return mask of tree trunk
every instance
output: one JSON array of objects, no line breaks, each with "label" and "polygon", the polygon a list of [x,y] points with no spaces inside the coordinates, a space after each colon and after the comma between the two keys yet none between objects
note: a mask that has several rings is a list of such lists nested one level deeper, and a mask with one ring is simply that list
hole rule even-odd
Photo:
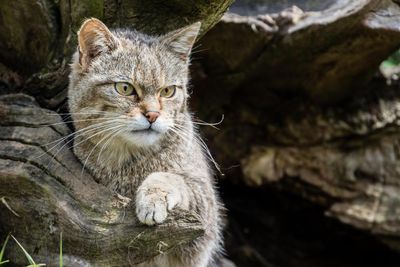
[{"label": "tree trunk", "polygon": [[[400,46],[400,7],[396,0],[333,0],[325,1],[303,0],[281,1],[274,0],[256,1],[238,0],[229,13],[201,38],[201,55],[195,54],[192,68],[194,89],[191,101],[200,118],[212,122],[224,118],[220,131],[203,129],[215,158],[221,164],[227,180],[257,187],[263,185],[293,192],[322,207],[328,215],[376,237],[400,251],[399,193],[400,188],[399,151],[399,84],[387,85],[385,80],[376,75],[379,64]],[[60,149],[69,139],[58,145],[54,141],[71,133],[55,110],[63,112],[66,96],[69,57],[76,46],[75,33],[83,18],[94,16],[113,26],[132,26],[146,32],[161,33],[198,20],[203,22],[203,34],[214,25],[232,1],[115,1],[25,1],[0,2],[0,38],[5,41],[0,44],[1,90],[6,93],[25,93],[2,96],[0,114],[0,199],[3,207],[0,211],[0,233],[2,238],[11,231],[38,260],[54,265],[57,259],[59,232],[63,232],[65,263],[74,266],[87,262],[95,266],[115,264],[122,266],[142,261],[201,235],[202,231],[193,215],[179,216],[175,213],[167,223],[156,227],[144,227],[137,223],[131,202],[99,185],[84,171],[69,149]],[[265,10],[280,11],[284,2],[298,3],[306,11],[293,7],[277,13],[265,14]],[[12,256],[22,262],[22,254],[11,248]]]},{"label": "tree trunk", "polygon": [[[3,240],[8,233],[12,233],[37,262],[55,266],[58,261],[59,233],[63,232],[64,266],[127,266],[144,261],[172,249],[176,246],[187,243],[202,235],[203,231],[194,214],[181,211],[174,212],[165,224],[154,227],[144,226],[137,221],[132,201],[111,192],[106,188],[96,183],[68,149],[72,139],[71,132],[59,114],[46,108],[58,109],[65,103],[67,90],[70,56],[76,48],[76,32],[84,18],[95,17],[103,20],[108,26],[131,27],[148,33],[161,34],[196,21],[202,21],[202,35],[218,21],[233,0],[205,1],[129,1],[99,0],[84,1],[68,0],[55,1],[45,0],[33,1],[20,0],[16,1],[1,1],[0,6],[0,76],[1,84],[0,113],[0,206],[0,239]],[[21,264],[27,262],[15,244],[10,242],[6,252],[14,263]],[[20,91],[26,94],[12,94]]]},{"label": "tree trunk", "polygon": [[[78,266],[88,264],[95,266],[125,266],[143,261],[154,256],[167,251],[177,245],[186,243],[200,236],[203,230],[193,215],[179,211],[171,215],[167,223],[154,227],[143,226],[136,219],[132,201],[108,190],[94,181],[77,160],[70,149],[63,149],[71,139],[62,142],[58,142],[63,136],[69,136],[70,132],[58,114],[39,107],[33,98],[23,95],[7,95],[0,98],[1,107],[0,116],[1,120],[0,135],[0,198],[3,206],[0,210],[1,233],[6,234],[12,232],[28,251],[34,252],[35,260],[54,266],[58,260],[59,233],[63,232],[64,262],[67,266]],[[17,249],[8,249],[14,262],[24,262],[24,255]]]},{"label": "tree trunk", "polygon": [[66,99],[70,58],[77,45],[76,33],[85,18],[95,17],[100,19],[111,27],[128,27],[152,34],[162,34],[197,21],[202,21],[201,36],[217,22],[229,6],[234,0],[223,0],[209,1],[205,0],[187,1],[182,0],[170,1],[109,0],[90,0],[86,1],[72,0],[41,0],[35,1],[24,0],[2,1],[0,5],[0,61],[0,80],[12,91],[18,89],[35,96],[42,106],[54,109]]},{"label": "tree trunk", "polygon": [[[194,103],[203,120],[215,122],[225,115],[219,131],[209,129],[205,131],[210,144],[228,179],[256,187],[264,185],[291,191],[325,208],[326,214],[355,227],[369,232],[400,251],[400,182],[399,107],[400,99],[398,83],[388,87],[384,79],[376,76],[379,64],[400,46],[400,7],[397,1],[355,1],[337,0],[330,3],[330,7],[323,6],[320,11],[305,12],[295,6],[275,14],[260,14],[261,7],[254,8],[247,2],[233,7],[236,14],[228,13],[202,40],[204,53],[195,67],[197,76],[195,80]],[[276,1],[265,1],[265,6],[273,10]],[[202,101],[212,98],[211,103],[205,106]]]}]

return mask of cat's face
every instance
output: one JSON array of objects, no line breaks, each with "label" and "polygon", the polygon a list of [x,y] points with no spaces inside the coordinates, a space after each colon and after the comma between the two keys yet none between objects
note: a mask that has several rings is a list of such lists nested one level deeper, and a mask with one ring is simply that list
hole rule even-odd
[{"label": "cat's face", "polygon": [[109,31],[105,25],[96,19],[86,20],[78,33],[79,47],[74,59],[70,78],[69,99],[69,106],[77,133],[85,137],[91,136],[95,141],[104,143],[110,140],[123,140],[137,147],[147,147],[158,144],[160,140],[177,131],[187,117],[186,108],[189,56],[193,44],[200,28],[200,23],[196,23],[158,38],[146,36],[132,31]]}]

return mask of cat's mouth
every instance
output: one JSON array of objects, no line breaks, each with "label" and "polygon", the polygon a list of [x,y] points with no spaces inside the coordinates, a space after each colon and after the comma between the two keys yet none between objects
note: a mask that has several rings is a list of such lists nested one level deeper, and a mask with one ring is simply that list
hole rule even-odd
[{"label": "cat's mouth", "polygon": [[137,146],[143,147],[147,147],[153,145],[158,142],[161,136],[161,133],[155,129],[151,127],[148,128],[136,129],[130,131],[126,138],[132,142]]},{"label": "cat's mouth", "polygon": [[154,133],[158,133],[157,131],[150,127],[145,129],[138,129],[130,131],[133,133],[149,133],[147,134]]}]

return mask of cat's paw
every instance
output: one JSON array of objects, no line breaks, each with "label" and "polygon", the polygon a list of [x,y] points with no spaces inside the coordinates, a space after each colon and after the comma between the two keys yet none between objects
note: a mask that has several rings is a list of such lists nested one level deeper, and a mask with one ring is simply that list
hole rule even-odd
[{"label": "cat's paw", "polygon": [[150,179],[142,184],[139,188],[136,195],[136,213],[139,221],[147,225],[152,225],[161,223],[165,221],[168,215],[168,212],[177,206],[181,204],[182,200],[182,195],[180,191],[172,185],[158,179],[153,179],[154,181]]}]

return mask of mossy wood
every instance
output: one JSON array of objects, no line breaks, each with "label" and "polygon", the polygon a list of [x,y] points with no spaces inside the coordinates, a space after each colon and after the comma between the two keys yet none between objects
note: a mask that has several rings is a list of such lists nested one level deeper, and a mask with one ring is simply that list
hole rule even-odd
[{"label": "mossy wood", "polygon": [[[219,121],[222,113],[226,116],[219,132],[205,130],[214,154],[229,178],[239,177],[250,186],[270,185],[294,192],[325,208],[327,214],[376,236],[400,251],[399,190],[399,85],[386,86],[384,80],[373,80],[379,64],[400,46],[400,2],[393,0],[331,0],[331,6],[317,12],[305,12],[294,8],[275,14],[260,14],[249,16],[229,14],[201,39],[202,56],[194,62],[192,70],[195,90],[191,100],[203,120]],[[202,233],[191,214],[184,218],[174,216],[164,225],[150,228],[137,225],[131,202],[127,206],[124,200],[93,181],[67,148],[55,155],[49,143],[69,133],[69,129],[62,123],[50,127],[45,124],[61,122],[60,116],[44,108],[55,109],[65,102],[69,59],[76,45],[75,32],[85,17],[98,17],[113,26],[132,26],[151,33],[162,33],[198,20],[203,21],[203,34],[215,23],[232,1],[57,1],[21,1],[0,2],[0,69],[3,92],[13,93],[21,91],[34,97],[40,106],[29,96],[13,95],[3,97],[0,112],[0,200],[0,232],[4,235],[11,231],[39,261],[58,260],[58,231],[63,230],[65,258],[71,262],[91,261],[100,266],[114,261],[122,265],[139,261],[169,249],[181,242],[188,242]],[[275,0],[265,0],[266,5],[274,5]]]},{"label": "mossy wood", "polygon": [[12,89],[23,87],[26,92],[37,97],[42,105],[53,108],[60,104],[65,99],[68,80],[70,58],[77,45],[76,38],[76,33],[85,18],[95,17],[101,20],[109,27],[127,27],[136,29],[146,33],[159,35],[198,21],[202,22],[200,37],[218,21],[234,0],[197,0],[193,1],[177,0],[172,1],[108,0],[89,0],[85,1],[73,0],[41,0],[37,1],[23,0],[16,1],[0,1],[0,79]]},{"label": "mossy wood", "polygon": [[[89,263],[94,266],[128,266],[172,249],[177,245],[186,243],[200,236],[203,232],[194,215],[178,211],[170,216],[167,222],[159,226],[149,227],[140,224],[135,217],[134,203],[100,185],[86,172],[68,147],[69,138],[60,142],[56,141],[70,134],[70,130],[66,126],[57,113],[39,107],[32,97],[24,95],[8,95],[0,98],[0,185],[1,208],[0,213],[0,231],[3,239],[7,233],[12,233],[32,255],[35,261],[54,266],[58,260],[59,234],[63,232],[64,265],[69,266],[79,266]],[[16,247],[12,248],[8,245],[7,256],[14,262],[24,263],[24,256]]]},{"label": "mossy wood", "polygon": [[[398,81],[388,86],[385,79],[379,76],[379,65],[400,47],[400,1],[380,0],[337,0],[317,11],[305,11],[292,7],[278,13],[245,15],[246,11],[237,7],[232,9],[241,14],[228,14],[201,39],[204,52],[200,61],[195,64],[196,73],[194,98],[195,109],[201,112],[203,120],[218,121],[224,113],[224,122],[220,125],[221,131],[204,130],[218,162],[223,163],[222,169],[232,181],[245,183],[250,186],[267,186],[290,191],[324,207],[326,214],[352,226],[370,233],[400,251],[400,187],[399,108],[400,98]],[[279,1],[265,0],[267,7],[272,8]],[[323,5],[326,1],[293,1],[301,3],[311,2]],[[203,100],[212,97],[212,101],[205,107]]]},{"label": "mossy wood", "polygon": [[[197,21],[202,21],[201,36],[219,20],[233,0],[159,1],[116,1],[112,0],[66,1],[41,0],[37,1],[1,1],[0,6],[0,94],[23,92],[35,97],[41,106],[31,97],[24,95],[5,95],[0,101],[0,241],[10,232],[17,238],[37,262],[56,267],[58,261],[59,233],[63,231],[64,266],[126,266],[143,261],[199,237],[203,232],[193,215],[178,211],[170,215],[166,223],[153,227],[144,226],[136,220],[133,202],[121,197],[95,182],[73,155],[67,144],[71,138],[57,144],[57,140],[71,133],[58,114],[42,107],[54,108],[65,102],[67,90],[70,57],[76,48],[76,31],[85,18],[94,17],[101,19],[110,27],[128,27],[153,34],[162,34]],[[6,252],[9,259],[18,264],[26,263],[23,254],[10,242]]]}]

